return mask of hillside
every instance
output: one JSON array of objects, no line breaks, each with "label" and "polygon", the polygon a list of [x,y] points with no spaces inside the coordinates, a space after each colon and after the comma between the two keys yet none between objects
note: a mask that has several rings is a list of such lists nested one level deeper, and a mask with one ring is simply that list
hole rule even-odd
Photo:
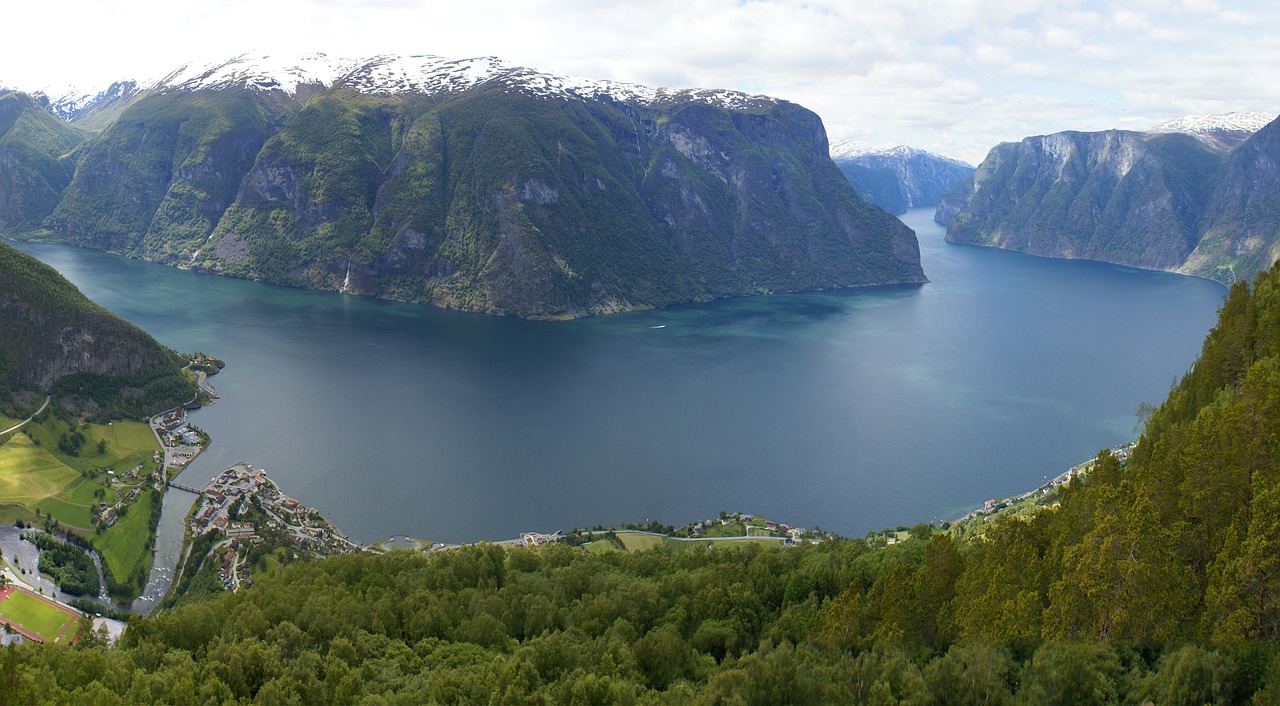
[{"label": "hillside", "polygon": [[913,233],[885,212],[862,201],[828,157],[825,130],[816,114],[786,101],[728,91],[660,89],[549,75],[489,58],[455,61],[432,57],[383,57],[346,61],[316,55],[295,60],[249,55],[216,65],[185,66],[144,87],[124,83],[94,99],[57,104],[70,118],[107,124],[80,149],[78,165],[51,214],[29,213],[51,238],[185,267],[294,286],[333,290],[530,318],[566,318],[743,294],[925,281]]},{"label": "hillside", "polygon": [[0,231],[27,230],[37,227],[54,209],[63,191],[71,180],[76,161],[72,153],[85,137],[84,133],[53,116],[46,107],[26,94],[0,89]]},{"label": "hillside", "polygon": [[1274,217],[1280,178],[1275,166],[1279,148],[1275,122],[1250,133],[1251,120],[1210,120],[1204,115],[1141,132],[1111,131],[1094,133],[1064,132],[995,146],[971,178],[958,184],[940,203],[935,219],[948,226],[948,241],[1008,248],[1043,256],[1095,259],[1131,266],[1195,274],[1231,284],[1268,268],[1280,252],[1280,230]]},{"label": "hillside", "polygon": [[17,417],[33,410],[44,393],[51,393],[63,407],[99,417],[137,417],[190,400],[195,388],[179,370],[179,357],[133,325],[92,303],[54,269],[0,242],[0,373],[0,400],[8,416]]},{"label": "hillside", "polygon": [[594,553],[559,543],[538,549],[484,545],[428,554],[405,550],[292,564],[262,578],[255,587],[132,622],[120,646],[5,651],[2,691],[18,702],[428,703],[703,704],[945,703],[1216,704],[1274,703],[1280,696],[1280,450],[1273,444],[1280,407],[1280,267],[1233,288],[1195,366],[1147,418],[1145,431],[1127,462],[1102,451],[1087,475],[1059,488],[1060,502],[1033,515],[995,518],[960,537],[923,523],[895,535],[903,540],[884,548],[884,535],[792,547],[669,545],[646,551]]}]

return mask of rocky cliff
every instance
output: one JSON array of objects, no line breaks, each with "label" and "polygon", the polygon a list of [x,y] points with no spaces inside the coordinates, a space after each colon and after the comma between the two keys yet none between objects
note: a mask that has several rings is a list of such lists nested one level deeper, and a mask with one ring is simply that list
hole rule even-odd
[{"label": "rocky cliff", "polygon": [[947,225],[949,241],[1009,248],[1045,256],[1094,259],[1138,267],[1184,272],[1232,282],[1270,266],[1280,251],[1275,244],[1280,233],[1275,204],[1280,192],[1280,176],[1275,165],[1280,154],[1273,123],[1235,144],[1220,131],[1208,137],[1183,132],[1067,132],[1029,138],[995,147],[970,179],[962,182],[940,202],[935,219]]}]

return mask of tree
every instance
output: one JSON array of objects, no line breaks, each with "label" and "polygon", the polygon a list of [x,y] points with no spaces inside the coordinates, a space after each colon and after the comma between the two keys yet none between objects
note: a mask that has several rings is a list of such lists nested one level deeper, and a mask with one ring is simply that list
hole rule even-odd
[{"label": "tree", "polygon": [[1221,640],[1262,640],[1275,641],[1280,639],[1280,488],[1268,488],[1254,498],[1247,528],[1241,531],[1237,525],[1229,528],[1224,548],[1211,569],[1206,599],[1205,620],[1215,638]]},{"label": "tree", "polygon": [[1102,502],[1094,528],[1079,544],[1068,549],[1063,558],[1063,576],[1049,591],[1050,604],[1044,617],[1046,638],[1116,641],[1146,645],[1160,645],[1180,635],[1195,604],[1195,586],[1175,551],[1172,533],[1160,524],[1146,497],[1133,497],[1132,486],[1126,480]]}]

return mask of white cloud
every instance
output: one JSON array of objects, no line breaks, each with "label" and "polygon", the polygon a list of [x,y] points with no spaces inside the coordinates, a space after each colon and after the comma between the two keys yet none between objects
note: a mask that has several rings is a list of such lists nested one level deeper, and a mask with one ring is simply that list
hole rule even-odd
[{"label": "white cloud", "polygon": [[626,3],[591,0],[480,0],[449,4],[414,0],[208,0],[199,4],[153,0],[69,1],[53,4],[22,3],[6,8],[10,39],[0,46],[0,83],[32,88],[68,82],[101,86],[116,78],[157,76],[190,59],[229,56],[251,50],[360,56],[382,53],[430,53],[459,58],[493,54],[509,62],[564,73],[659,85],[725,87],[775,95],[802,103],[820,113],[831,137],[911,144],[977,162],[994,143],[1067,128],[1093,129],[1153,124],[1191,111],[1276,110],[1280,103],[1280,50],[1271,49],[1280,26],[1280,11],[1267,4],[1205,0],[855,0],[654,0]]}]

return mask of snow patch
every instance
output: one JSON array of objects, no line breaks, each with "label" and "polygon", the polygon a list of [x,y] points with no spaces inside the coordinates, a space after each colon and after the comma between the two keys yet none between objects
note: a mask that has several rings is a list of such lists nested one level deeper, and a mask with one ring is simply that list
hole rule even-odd
[{"label": "snow patch", "polygon": [[1148,128],[1147,133],[1188,133],[1192,134],[1222,132],[1256,132],[1277,118],[1276,114],[1257,112],[1233,112],[1223,114],[1189,115]]},{"label": "snow patch", "polygon": [[225,61],[187,64],[147,86],[156,89],[215,89],[235,85],[264,90],[282,90],[295,95],[302,85],[344,86],[366,94],[387,95],[410,93],[433,95],[463,91],[488,82],[543,97],[611,98],[620,102],[647,104],[675,101],[697,101],[738,111],[775,105],[777,99],[727,90],[655,88],[640,85],[551,74],[524,67],[511,66],[492,56],[457,60],[433,55],[383,55],[362,59],[340,58],[319,54],[292,57],[252,52]]},{"label": "snow patch", "polygon": [[904,160],[924,156],[972,169],[972,165],[956,159],[904,145],[890,146],[878,146],[863,142],[852,140],[838,140],[830,143],[829,152],[831,159],[839,161],[848,161],[864,157],[886,157]]}]

